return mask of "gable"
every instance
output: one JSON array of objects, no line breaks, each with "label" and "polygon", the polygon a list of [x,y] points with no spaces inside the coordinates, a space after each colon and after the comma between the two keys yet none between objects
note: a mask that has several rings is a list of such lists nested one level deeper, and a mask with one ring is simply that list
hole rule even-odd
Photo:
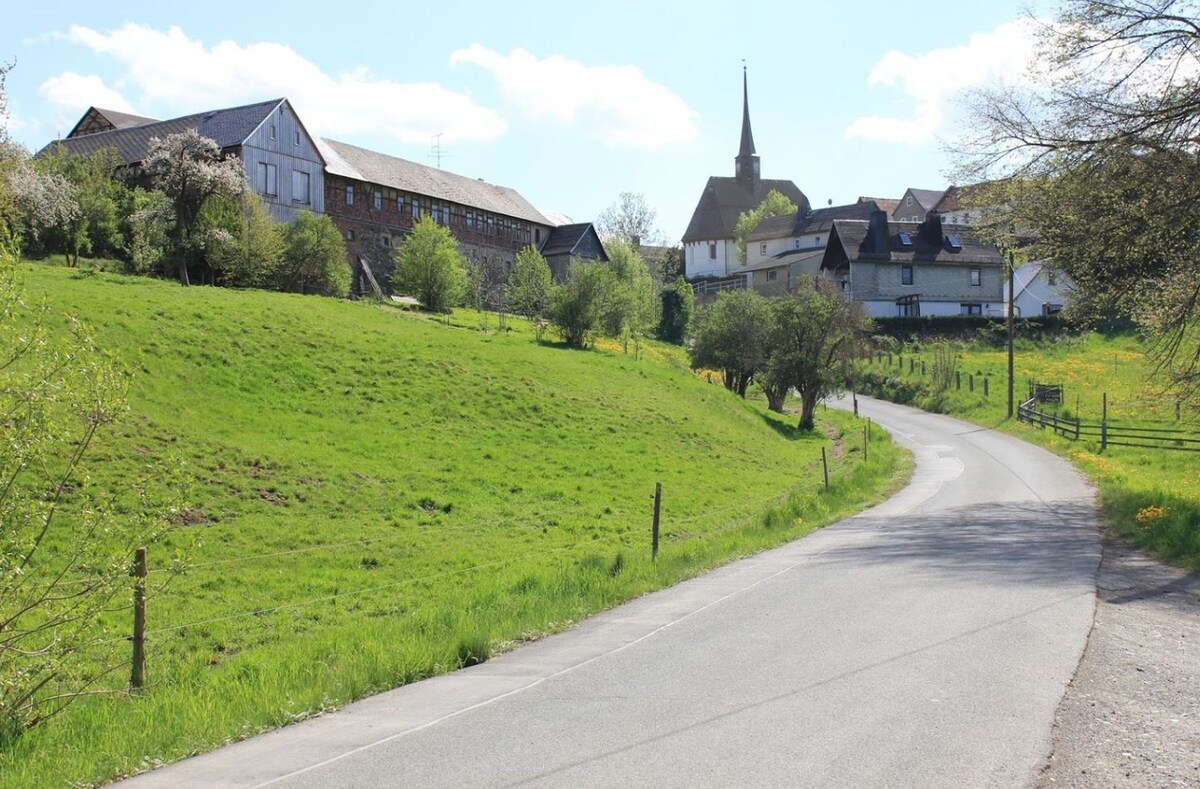
[{"label": "gable", "polygon": [[741,214],[757,207],[772,190],[778,191],[796,205],[799,212],[805,215],[810,211],[809,201],[802,191],[789,180],[764,179],[758,182],[757,189],[748,189],[735,178],[712,176],[707,182],[682,240],[686,243],[734,238],[738,219]]}]

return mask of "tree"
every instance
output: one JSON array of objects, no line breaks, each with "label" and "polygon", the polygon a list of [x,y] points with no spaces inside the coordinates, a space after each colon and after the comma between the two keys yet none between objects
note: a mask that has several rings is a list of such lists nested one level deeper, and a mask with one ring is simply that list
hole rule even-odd
[{"label": "tree", "polygon": [[739,215],[735,230],[737,256],[741,263],[745,264],[747,260],[747,240],[762,221],[768,218],[796,213],[798,209],[789,199],[777,190],[771,190],[761,203],[757,207]]},{"label": "tree", "polygon": [[604,305],[617,283],[613,270],[601,262],[573,259],[568,268],[565,280],[562,284],[553,286],[550,293],[548,308],[548,317],[568,345],[585,348],[600,326]]},{"label": "tree", "polygon": [[162,138],[151,138],[148,157],[142,165],[154,187],[169,197],[172,211],[171,245],[181,285],[190,285],[188,263],[200,246],[201,239],[195,233],[205,202],[216,195],[235,196],[246,188],[246,178],[240,162],[236,157],[226,158],[214,140],[204,137],[192,129]]},{"label": "tree", "polygon": [[129,588],[129,564],[134,546],[152,540],[158,527],[152,505],[145,501],[114,518],[102,497],[91,489],[83,463],[92,440],[125,411],[125,378],[79,323],[72,322],[66,332],[50,332],[42,311],[25,303],[14,269],[20,253],[11,240],[0,243],[0,414],[0,530],[0,750],[5,750],[21,732],[49,718],[83,694],[99,691],[99,683],[120,664],[113,653],[123,642],[97,642],[97,622],[105,612],[121,608]]},{"label": "tree", "polygon": [[[7,126],[8,116],[5,80],[14,63],[0,63],[0,184],[8,184],[8,175],[17,164],[23,150],[12,144],[10,140]],[[5,238],[15,232],[18,221],[17,211],[9,189],[0,189],[0,238]]]},{"label": "tree", "polygon": [[514,312],[524,315],[531,319],[541,315],[547,304],[548,294],[552,285],[552,274],[547,261],[537,249],[532,246],[527,246],[518,253],[512,274],[509,279],[507,290],[508,300]]},{"label": "tree", "polygon": [[642,245],[654,245],[660,243],[661,235],[654,226],[656,211],[647,204],[644,195],[627,192],[621,192],[616,202],[602,211],[596,221],[596,229],[605,240],[618,239],[629,245],[636,250]]},{"label": "tree", "polygon": [[619,239],[613,239],[607,246],[609,261],[607,265],[613,276],[602,293],[598,304],[600,325],[605,334],[616,337],[623,336],[626,332],[633,337],[642,336],[657,324],[657,300],[653,282],[645,262],[635,248]]},{"label": "tree", "polygon": [[1156,340],[1153,352],[1160,370],[1186,394],[1195,394],[1200,385],[1200,244],[1196,218],[1200,213],[1200,171],[1194,142],[1200,135],[1200,66],[1195,43],[1200,33],[1197,0],[1065,0],[1055,24],[1043,26],[1033,67],[1040,75],[1036,88],[1001,87],[973,94],[969,103],[975,135],[962,145],[964,177],[1001,179],[978,197],[997,206],[992,218],[995,238],[1010,245],[1028,241],[1025,258],[1052,258],[1054,266],[1069,273],[1077,287],[1072,313],[1090,320],[1119,313],[1133,318]]},{"label": "tree", "polygon": [[126,242],[125,258],[129,267],[134,273],[165,277],[172,219],[171,205],[168,197],[161,192],[134,187],[127,194],[123,211]]},{"label": "tree", "polygon": [[691,365],[693,369],[713,369],[721,371],[724,386],[744,397],[750,383],[761,368],[765,359],[771,316],[768,301],[753,290],[723,291],[712,304],[697,315],[694,343],[691,352]]},{"label": "tree", "polygon": [[14,206],[19,229],[23,231],[25,238],[44,249],[46,242],[56,234],[62,235],[68,233],[68,228],[80,218],[81,212],[75,189],[69,180],[61,174],[43,171],[36,167],[23,150],[16,149],[12,155],[13,161],[6,173],[5,186]]},{"label": "tree", "polygon": [[392,286],[400,292],[416,297],[424,309],[434,312],[448,312],[462,301],[468,285],[464,259],[458,250],[457,242],[449,229],[439,224],[427,215],[423,215],[414,226],[412,232],[395,253],[395,268],[391,276]]},{"label": "tree", "polygon": [[71,154],[61,147],[38,156],[34,162],[40,172],[62,176],[71,186],[79,211],[71,220],[54,229],[48,242],[69,256],[72,266],[77,266],[81,254],[115,256],[125,246],[118,211],[127,187],[114,177],[116,167],[115,152],[111,149],[105,149],[86,155]]},{"label": "tree", "polygon": [[276,276],[276,287],[282,291],[338,297],[345,297],[349,293],[351,278],[345,246],[341,234],[328,215],[317,215],[302,210],[284,229],[282,261]]},{"label": "tree", "polygon": [[[298,282],[299,288],[282,287],[304,292],[303,288],[320,279],[322,267],[330,267],[336,247],[328,237],[319,242],[330,248],[329,259],[322,261],[313,251],[319,244],[305,244],[305,249],[293,248],[291,262],[287,276],[280,270],[284,259],[284,229],[275,222],[262,198],[251,190],[244,190],[238,197],[211,200],[205,210],[213,213],[207,255],[218,284],[237,287],[266,287],[274,282],[284,286],[290,282]],[[341,268],[346,268],[344,246],[341,259],[335,262]],[[315,235],[317,231],[309,227],[302,235]],[[310,265],[314,277],[300,271]],[[334,232],[340,244],[340,235],[334,227]],[[348,286],[336,295],[345,295]]]},{"label": "tree", "polygon": [[661,315],[657,331],[658,339],[679,345],[683,343],[695,309],[695,300],[693,288],[684,278],[680,277],[671,284],[663,288],[660,294],[661,304]]},{"label": "tree", "polygon": [[769,306],[769,329],[766,336],[764,358],[759,380],[771,409],[781,413],[788,393],[795,390],[801,402],[800,430],[813,429],[815,409],[819,400],[845,385],[852,373],[854,360],[865,335],[866,319],[859,304],[845,300],[837,286],[819,278],[811,285],[802,285],[788,295],[771,299]]}]

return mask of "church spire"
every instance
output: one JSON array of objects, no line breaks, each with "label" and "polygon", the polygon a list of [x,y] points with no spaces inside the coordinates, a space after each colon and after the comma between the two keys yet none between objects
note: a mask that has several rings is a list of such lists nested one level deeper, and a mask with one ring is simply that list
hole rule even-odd
[{"label": "church spire", "polygon": [[751,127],[748,100],[748,79],[745,65],[743,65],[743,114],[740,147],[738,155],[735,160],[735,175],[737,180],[752,191],[757,188],[760,177],[760,167],[759,158],[756,154]]}]

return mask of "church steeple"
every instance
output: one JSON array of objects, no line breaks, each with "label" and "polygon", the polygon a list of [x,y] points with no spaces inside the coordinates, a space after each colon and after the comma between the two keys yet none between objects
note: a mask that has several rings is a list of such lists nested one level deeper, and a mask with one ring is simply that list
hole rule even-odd
[{"label": "church steeple", "polygon": [[738,155],[735,159],[735,176],[739,183],[752,190],[757,188],[760,177],[760,165],[759,158],[756,154],[751,127],[748,100],[748,80],[745,66],[743,66],[743,114],[740,147]]}]

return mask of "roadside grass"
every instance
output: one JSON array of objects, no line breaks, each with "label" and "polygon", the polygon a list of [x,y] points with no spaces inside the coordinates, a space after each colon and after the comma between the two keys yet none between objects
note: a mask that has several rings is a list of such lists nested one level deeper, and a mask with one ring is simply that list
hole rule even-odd
[{"label": "roadside grass", "polygon": [[[72,312],[92,326],[101,344],[131,371],[131,415],[95,444],[80,475],[113,494],[118,511],[142,506],[129,481],[149,476],[152,498],[166,498],[170,484],[154,476],[164,464],[181,463],[177,529],[151,548],[146,693],[85,698],[0,753],[0,786],[88,784],[135,772],[330,709],[353,699],[482,660],[626,600],[797,537],[881,499],[901,485],[911,467],[907,455],[876,430],[867,463],[861,458],[861,421],[833,409],[820,415],[832,435],[798,433],[794,416],[775,415],[689,373],[676,348],[643,341],[638,359],[606,344],[581,352],[536,339],[530,322],[510,317],[511,331],[482,333],[474,311],[457,311],[447,322],[381,305],[178,284],[34,265],[22,269],[30,296],[46,299],[53,316]],[[117,610],[97,626],[97,638],[124,651],[131,615]],[[649,560],[654,482],[664,484],[662,543],[657,562]],[[831,489],[821,490],[820,448],[831,452]],[[188,568],[178,577],[165,572],[179,552]],[[113,689],[123,687],[127,666],[113,673]]]},{"label": "roadside grass", "polygon": [[[1036,427],[1007,419],[1007,350],[978,344],[962,348],[960,360],[961,389],[935,394],[931,387],[932,345],[910,345],[892,358],[892,367],[876,359],[863,363],[862,369],[873,382],[868,392],[1005,430],[1068,457],[1096,483],[1107,524],[1141,548],[1180,567],[1200,572],[1200,453],[1160,449],[1108,446],[1102,450],[1098,440],[1071,441]],[[1109,421],[1123,425],[1175,427],[1200,431],[1200,415],[1195,406],[1181,405],[1176,422],[1176,400],[1154,381],[1145,343],[1131,334],[1109,336],[1093,333],[1032,343],[1018,341],[1014,358],[1014,400],[1017,404],[1029,397],[1028,381],[1064,385],[1064,402],[1057,408],[1043,404],[1038,408],[1085,421],[1100,422],[1106,394]],[[969,392],[969,379],[975,377],[975,392]],[[982,381],[989,380],[986,398]],[[921,373],[921,361],[925,362],[926,375]]]}]

